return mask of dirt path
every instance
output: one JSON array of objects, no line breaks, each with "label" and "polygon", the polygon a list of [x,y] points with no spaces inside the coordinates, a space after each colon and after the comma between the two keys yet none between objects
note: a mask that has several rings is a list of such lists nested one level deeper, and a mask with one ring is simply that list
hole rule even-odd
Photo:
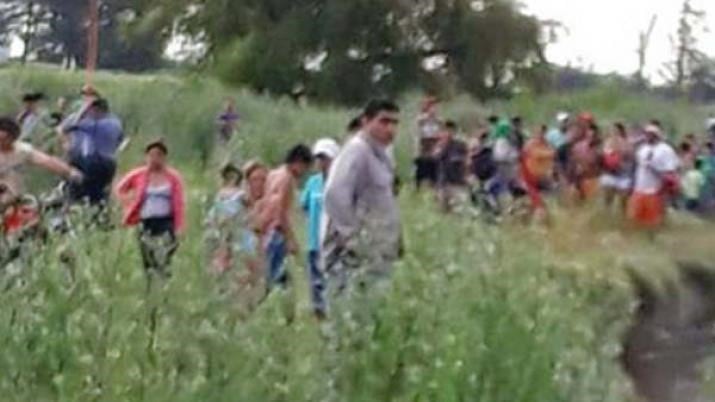
[{"label": "dirt path", "polygon": [[715,354],[715,270],[695,264],[680,264],[680,278],[678,282],[673,282],[663,290],[657,290],[651,285],[639,278],[634,277],[634,282],[640,304],[633,325],[626,335],[624,343],[623,366],[632,379],[638,393],[648,402],[697,402],[711,400],[700,395],[701,379],[699,367],[705,358]]}]

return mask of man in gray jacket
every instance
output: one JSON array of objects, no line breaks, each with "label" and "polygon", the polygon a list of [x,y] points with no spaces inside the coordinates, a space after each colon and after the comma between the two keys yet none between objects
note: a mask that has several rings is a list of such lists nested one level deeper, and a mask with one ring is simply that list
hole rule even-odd
[{"label": "man in gray jacket", "polygon": [[364,110],[361,130],[346,143],[338,158],[334,161],[324,193],[324,215],[322,233],[323,246],[322,257],[324,270],[332,281],[331,288],[342,290],[346,289],[372,287],[389,280],[393,263],[398,259],[401,233],[398,205],[393,190],[394,176],[394,165],[387,151],[397,135],[399,107],[391,101],[371,101]]}]

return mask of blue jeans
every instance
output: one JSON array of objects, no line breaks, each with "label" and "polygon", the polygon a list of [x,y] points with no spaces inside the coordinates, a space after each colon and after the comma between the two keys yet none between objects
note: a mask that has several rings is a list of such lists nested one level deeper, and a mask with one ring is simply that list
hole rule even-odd
[{"label": "blue jeans", "polygon": [[288,285],[288,275],[285,266],[285,261],[287,254],[287,246],[285,237],[279,230],[274,230],[269,235],[266,247],[267,273],[266,284],[269,290],[277,285],[284,288]]},{"label": "blue jeans", "polygon": [[320,251],[309,251],[308,256],[308,275],[311,295],[311,299],[314,311],[324,313],[326,312],[326,304],[324,292],[325,292],[325,281],[323,273],[319,265],[320,255]]}]

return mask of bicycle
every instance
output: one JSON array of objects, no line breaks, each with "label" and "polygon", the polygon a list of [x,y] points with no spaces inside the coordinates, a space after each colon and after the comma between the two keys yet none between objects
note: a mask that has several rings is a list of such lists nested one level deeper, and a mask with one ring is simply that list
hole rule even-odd
[{"label": "bicycle", "polygon": [[[0,208],[0,214],[2,218],[0,222],[0,266],[5,267],[19,260],[31,250],[33,245],[46,243],[50,237],[60,235],[70,237],[75,236],[74,227],[70,219],[70,207],[67,192],[66,183],[62,182],[48,193],[39,198],[29,194],[13,197],[7,197],[12,199]],[[6,186],[0,183],[0,195],[5,195],[11,190]]]}]

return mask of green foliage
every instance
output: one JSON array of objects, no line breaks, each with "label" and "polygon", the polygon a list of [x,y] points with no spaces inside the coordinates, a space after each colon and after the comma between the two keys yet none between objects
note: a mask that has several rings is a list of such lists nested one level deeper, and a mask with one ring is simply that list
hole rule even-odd
[{"label": "green foliage", "polygon": [[[20,36],[27,48],[25,54],[35,54],[39,61],[51,62],[68,66],[85,64],[87,47],[86,21],[88,10],[88,0],[35,0],[33,1],[13,1],[2,5],[0,9],[0,37],[14,35]],[[143,12],[144,0],[114,0],[110,2],[100,2],[100,29],[101,45],[99,49],[99,67],[104,68],[131,71],[142,71],[160,67],[165,46],[169,38],[168,31],[163,29],[157,15]]]},{"label": "green foliage", "polygon": [[[404,199],[409,256],[397,269],[392,293],[378,307],[376,329],[342,332],[346,344],[354,348],[331,351],[321,328],[306,316],[305,281],[299,280],[299,319],[287,326],[280,311],[281,295],[275,293],[248,319],[242,319],[236,300],[219,295],[217,285],[202,268],[203,256],[200,225],[200,195],[194,191],[190,201],[191,228],[173,265],[174,278],[162,291],[146,296],[133,232],[83,233],[71,243],[77,262],[75,279],[70,281],[67,269],[59,263],[55,244],[43,249],[16,278],[4,273],[0,325],[0,339],[5,351],[0,359],[3,375],[0,385],[5,400],[247,401],[264,400],[318,401],[325,396],[332,380],[340,401],[454,401],[463,400],[545,402],[622,400],[623,384],[614,361],[621,318],[627,314],[625,289],[610,290],[576,278],[547,263],[542,252],[531,246],[510,244],[509,238],[482,226],[442,218],[419,200]],[[607,297],[621,314],[615,322],[594,301]],[[299,279],[302,263],[294,261],[290,267]],[[199,182],[190,179],[192,189],[202,188]],[[599,325],[598,337],[594,331],[594,321]]]},{"label": "green foliage", "polygon": [[[414,2],[375,0],[316,1],[296,0],[249,1],[245,0],[204,2],[199,8],[192,0],[175,1],[153,0],[147,5],[174,15],[182,32],[195,36],[208,43],[208,51],[223,79],[249,85],[255,89],[282,95],[300,91],[315,99],[355,105],[375,96],[396,96],[414,85],[441,82],[439,78],[454,77],[460,87],[481,98],[510,95],[517,70],[528,69],[541,60],[541,35],[539,21],[524,14],[514,2],[503,0],[485,0],[480,9],[475,2],[466,0],[450,1],[421,0]],[[426,69],[424,63],[437,57],[443,60],[443,66]]]},{"label": "green foliage", "polygon": [[[302,259],[289,261],[297,288],[297,319],[288,326],[281,311],[288,295],[274,294],[248,318],[237,300],[218,291],[227,284],[206,274],[202,221],[205,202],[214,189],[216,171],[201,169],[201,147],[213,134],[213,118],[227,90],[211,80],[198,77],[99,75],[96,83],[126,123],[136,143],[122,157],[123,170],[141,159],[141,144],[152,135],[165,134],[171,148],[171,161],[186,175],[189,191],[189,227],[173,265],[174,278],[161,290],[146,296],[135,233],[127,229],[103,233],[81,231],[76,238],[59,238],[33,255],[17,273],[7,266],[0,276],[0,344],[4,348],[0,360],[0,393],[6,401],[316,401],[333,392],[339,401],[430,401],[619,402],[628,399],[628,386],[617,365],[620,336],[630,314],[631,299],[623,271],[625,260],[650,273],[666,270],[675,249],[685,256],[713,261],[708,227],[679,226],[674,235],[655,245],[611,231],[603,232],[579,225],[573,215],[555,217],[559,223],[550,231],[486,227],[466,216],[446,217],[434,211],[431,197],[406,191],[401,199],[407,254],[396,270],[391,293],[376,305],[376,325],[343,332],[343,349],[333,350],[325,338],[332,333],[330,325],[320,326],[309,317]],[[291,144],[327,135],[339,135],[352,112],[324,107],[296,107],[290,101],[234,92],[242,119],[238,141],[228,148],[229,155],[257,156],[276,164]],[[476,105],[465,97],[444,106],[444,114],[467,124],[489,109],[521,112],[530,122],[548,118],[556,108],[588,108],[611,118],[622,112],[635,117],[669,113],[681,123],[695,116],[686,105],[642,101],[608,88],[600,91],[535,99],[524,96],[510,104]],[[0,70],[0,111],[11,111],[18,94],[27,89],[43,90],[52,96],[74,92],[81,82],[82,75],[35,68]],[[403,128],[397,149],[404,172],[409,168],[411,117],[416,114],[418,96],[409,96],[403,103]],[[77,259],[74,280],[58,256],[68,246]]]}]

